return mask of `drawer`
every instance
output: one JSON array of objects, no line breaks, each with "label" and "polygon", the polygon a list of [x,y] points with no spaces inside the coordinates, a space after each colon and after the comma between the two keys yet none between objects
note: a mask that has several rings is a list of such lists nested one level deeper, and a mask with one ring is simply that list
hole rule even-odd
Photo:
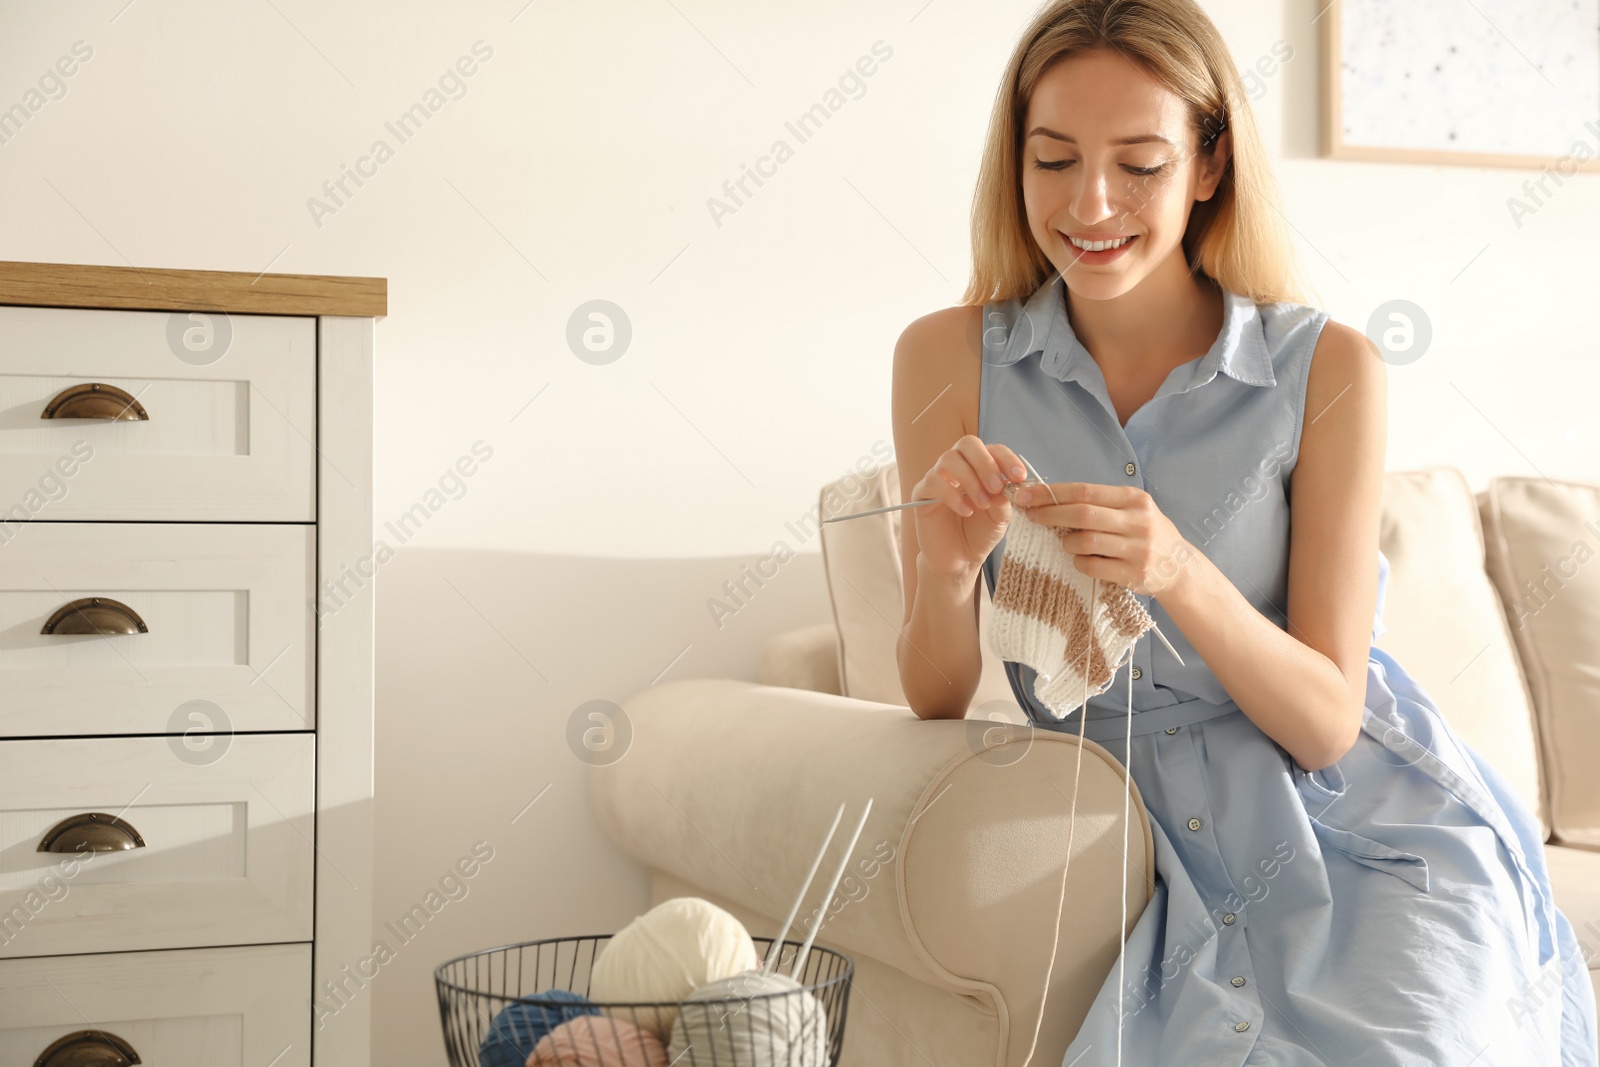
[{"label": "drawer", "polygon": [[[238,735],[227,739],[221,758],[199,764],[184,757],[172,737],[0,741],[0,958],[250,943],[308,941],[312,938],[315,735],[307,733]],[[116,851],[73,851],[95,835],[140,845]],[[98,826],[73,827],[73,819],[98,812]],[[37,850],[50,834],[66,852]],[[127,830],[106,824],[119,817]]]},{"label": "drawer", "polygon": [[[0,307],[0,511],[8,523],[22,520],[313,521],[315,473],[316,319],[306,317]],[[149,418],[131,420],[81,417],[41,418],[62,391],[95,383],[127,392]],[[84,405],[67,404],[56,410],[86,413]]]},{"label": "drawer", "polygon": [[[9,542],[0,545],[0,725],[0,737],[314,729],[315,526],[294,524],[31,523],[12,527]],[[41,633],[61,608],[93,597],[101,600],[100,615],[72,612],[66,621],[96,628],[144,625],[143,633]]]},{"label": "drawer", "polygon": [[[308,994],[311,987],[311,945],[293,944],[0,961],[0,1065],[31,1065],[55,1041],[89,1031],[126,1042],[142,1063],[168,1067],[310,1067]],[[111,1059],[84,1059],[84,1063],[110,1063]]]}]

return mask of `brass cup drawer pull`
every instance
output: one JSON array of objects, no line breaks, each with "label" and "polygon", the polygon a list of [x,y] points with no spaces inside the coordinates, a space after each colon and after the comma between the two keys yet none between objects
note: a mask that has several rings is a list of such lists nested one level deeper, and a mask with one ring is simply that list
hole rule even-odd
[{"label": "brass cup drawer pull", "polygon": [[41,414],[42,419],[95,419],[119,421],[149,421],[148,413],[133,395],[118,387],[109,384],[96,382],[74,385],[60,392],[46,406]]},{"label": "brass cup drawer pull", "polygon": [[148,633],[148,626],[134,609],[117,600],[101,597],[76,599],[56,610],[45,623],[40,632],[49,635],[112,635]]},{"label": "brass cup drawer pull", "polygon": [[129,1042],[117,1035],[101,1030],[83,1030],[65,1036],[54,1042],[41,1053],[35,1061],[33,1067],[126,1067],[143,1062]]},{"label": "brass cup drawer pull", "polygon": [[119,851],[145,847],[145,841],[135,827],[121,818],[102,812],[88,812],[72,816],[56,824],[43,836],[36,851],[56,853],[101,852]]}]

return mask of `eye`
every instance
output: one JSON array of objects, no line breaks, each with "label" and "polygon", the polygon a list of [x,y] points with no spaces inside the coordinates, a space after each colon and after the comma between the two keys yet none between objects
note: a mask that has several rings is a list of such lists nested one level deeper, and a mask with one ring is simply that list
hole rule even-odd
[{"label": "eye", "polygon": [[1050,171],[1058,171],[1064,169],[1076,161],[1069,159],[1054,161],[1048,161],[1036,159],[1035,164],[1036,169]]},{"label": "eye", "polygon": [[1129,165],[1124,165],[1125,170],[1133,174],[1143,176],[1147,176],[1166,173],[1172,164],[1168,161],[1148,167],[1140,167]]}]

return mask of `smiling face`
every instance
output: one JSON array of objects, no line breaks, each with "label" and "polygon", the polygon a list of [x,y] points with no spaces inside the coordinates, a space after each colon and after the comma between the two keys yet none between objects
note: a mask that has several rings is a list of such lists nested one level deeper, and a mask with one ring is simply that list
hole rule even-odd
[{"label": "smiling face", "polygon": [[1107,300],[1128,292],[1165,264],[1187,274],[1181,243],[1193,202],[1213,196],[1227,160],[1228,134],[1223,132],[1213,153],[1197,155],[1198,139],[1186,102],[1122,55],[1106,48],[1073,54],[1055,63],[1040,79],[1030,99],[1023,127],[1021,187],[1031,234],[1076,297]]}]

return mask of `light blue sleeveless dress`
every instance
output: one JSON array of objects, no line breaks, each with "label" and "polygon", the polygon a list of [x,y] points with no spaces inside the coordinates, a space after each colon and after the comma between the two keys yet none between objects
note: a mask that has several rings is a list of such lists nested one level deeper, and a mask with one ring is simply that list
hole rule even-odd
[{"label": "light blue sleeveless dress", "polygon": [[[1595,1067],[1595,1001],[1573,928],[1553,903],[1537,821],[1497,772],[1453,733],[1433,701],[1385,651],[1370,649],[1365,718],[1356,745],[1338,764],[1307,774],[1235,704],[1154,597],[1140,598],[1184,662],[1147,633],[1107,692],[1090,698],[1085,733],[1130,768],[1149,812],[1155,849],[1155,892],[1125,944],[1121,1022],[1124,1065],[1443,1067]],[[978,437],[1020,451],[1047,481],[1082,481],[1143,487],[1184,535],[1266,616],[1286,628],[1290,476],[1299,450],[1309,362],[1327,314],[1297,303],[1260,305],[1224,289],[1224,326],[1207,354],[1173,369],[1152,399],[1120,426],[1098,365],[1072,333],[1058,271],[1029,298],[986,304]],[[1098,1067],[1118,1062],[1118,969],[1112,967],[1062,1067]],[[1037,726],[1077,734],[1080,712],[1058,720],[1033,696],[1033,669],[1007,661],[1006,672],[1019,702]],[[1002,540],[982,567],[992,597],[1005,544]],[[1377,639],[1389,563],[1380,555]],[[1130,673],[1133,709],[1131,747],[1125,743]]]}]

